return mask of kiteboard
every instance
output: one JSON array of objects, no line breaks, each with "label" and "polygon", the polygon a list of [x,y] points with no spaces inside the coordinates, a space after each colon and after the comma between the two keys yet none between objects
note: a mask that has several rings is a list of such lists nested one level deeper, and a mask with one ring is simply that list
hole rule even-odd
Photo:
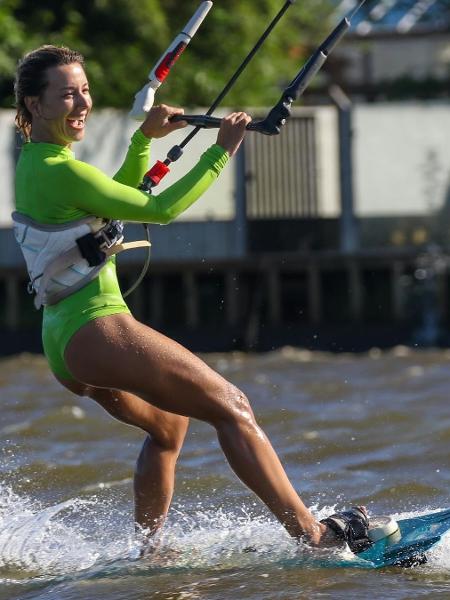
[{"label": "kiteboard", "polygon": [[413,567],[427,562],[427,553],[441,542],[446,533],[450,533],[450,509],[440,511],[402,519],[394,520],[389,518],[389,535],[384,536],[379,533],[383,529],[377,527],[377,518],[369,520],[375,524],[372,546],[356,554],[358,558],[368,562],[370,566],[377,568],[392,566],[407,567]]}]

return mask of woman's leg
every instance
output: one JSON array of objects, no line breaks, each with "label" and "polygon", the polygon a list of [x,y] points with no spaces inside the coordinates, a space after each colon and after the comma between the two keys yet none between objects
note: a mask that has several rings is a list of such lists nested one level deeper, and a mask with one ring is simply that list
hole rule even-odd
[{"label": "woman's leg", "polygon": [[292,535],[298,537],[305,535],[315,544],[319,543],[322,535],[327,529],[325,525],[319,524],[297,495],[270,443],[255,421],[252,411],[244,394],[209,367],[197,357],[175,342],[137,321],[129,315],[120,314],[97,319],[85,325],[72,338],[66,349],[65,357],[68,368],[78,380],[97,387],[116,388],[132,393],[163,410],[208,422],[216,428],[221,446],[231,466],[242,481],[257,494]]},{"label": "woman's leg", "polygon": [[58,379],[63,385],[75,394],[92,398],[103,407],[114,417],[124,423],[138,427],[149,434],[144,442],[137,461],[134,477],[135,515],[136,523],[153,534],[160,528],[167,514],[173,494],[176,462],[185,437],[189,422],[188,418],[163,411],[134,395],[129,393],[111,389],[94,387],[71,380]]}]

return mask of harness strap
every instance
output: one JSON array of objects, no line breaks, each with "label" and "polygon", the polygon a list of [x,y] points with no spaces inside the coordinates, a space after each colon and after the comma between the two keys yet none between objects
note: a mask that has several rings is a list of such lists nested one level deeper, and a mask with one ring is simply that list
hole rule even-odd
[{"label": "harness strap", "polygon": [[151,247],[151,243],[146,240],[135,241],[122,243],[117,244],[105,252],[108,256],[119,253],[126,250],[134,249],[142,247]]}]

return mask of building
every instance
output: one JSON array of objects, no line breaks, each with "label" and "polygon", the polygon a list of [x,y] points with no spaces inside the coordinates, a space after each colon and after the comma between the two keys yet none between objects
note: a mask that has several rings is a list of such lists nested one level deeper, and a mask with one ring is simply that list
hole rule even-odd
[{"label": "building", "polygon": [[[448,0],[368,0],[352,19],[353,27],[333,56],[333,77],[350,95],[358,94],[368,100],[416,98],[448,98],[450,94],[450,5]],[[336,20],[354,9],[359,3],[355,0],[344,0],[338,4],[335,16]]]}]

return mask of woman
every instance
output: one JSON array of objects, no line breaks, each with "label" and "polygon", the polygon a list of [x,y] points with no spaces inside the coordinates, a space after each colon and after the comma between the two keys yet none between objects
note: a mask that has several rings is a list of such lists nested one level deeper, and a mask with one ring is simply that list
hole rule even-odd
[{"label": "woman", "polygon": [[[250,119],[244,112],[233,113],[224,119],[215,144],[209,148],[186,176],[157,196],[151,196],[136,189],[148,167],[150,139],[162,137],[187,124],[170,122],[169,117],[184,111],[162,105],[152,109],[138,131],[133,136],[124,163],[112,180],[93,167],[75,160],[71,150],[72,144],[82,139],[92,104],[82,55],[66,48],[43,46],[25,56],[18,66],[15,87],[17,107],[16,122],[25,139],[16,173],[16,236],[26,256],[33,287],[39,290],[43,304],[43,345],[51,369],[61,384],[76,394],[94,399],[117,419],[143,429],[148,435],[138,458],[134,481],[136,523],[153,535],[160,528],[167,514],[173,493],[175,466],[187,429],[189,417],[208,422],[216,429],[219,441],[228,461],[240,479],[259,496],[292,536],[305,539],[315,546],[332,543],[337,536],[349,538],[348,531],[355,519],[366,524],[366,516],[358,511],[342,529],[333,521],[319,523],[297,495],[270,443],[257,424],[247,399],[242,392],[182,346],[133,318],[122,298],[116,276],[113,257],[95,268],[85,262],[65,267],[64,276],[81,277],[83,268],[87,269],[88,280],[69,284],[53,270],[46,279],[49,287],[42,295],[46,269],[63,255],[58,240],[74,232],[75,238],[79,229],[95,217],[166,224],[191,205],[215,180],[227,162],[238,150]],[[35,266],[40,261],[43,272]]]}]

